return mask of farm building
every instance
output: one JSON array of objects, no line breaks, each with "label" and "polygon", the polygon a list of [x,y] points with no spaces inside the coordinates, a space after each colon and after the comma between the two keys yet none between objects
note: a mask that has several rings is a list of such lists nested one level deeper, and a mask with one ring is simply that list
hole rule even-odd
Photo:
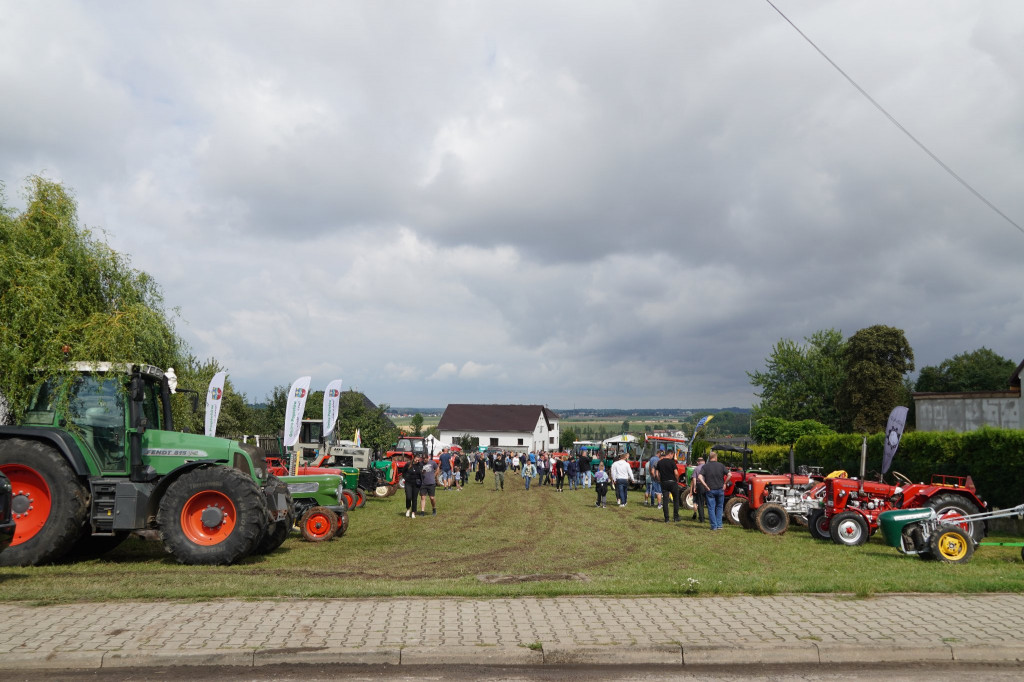
[{"label": "farm building", "polygon": [[558,449],[559,435],[559,416],[543,405],[511,405],[449,404],[445,410],[439,422],[440,441],[445,445],[455,443],[465,434],[479,439],[479,446],[494,447],[514,451],[553,451]]},{"label": "farm building", "polygon": [[1021,373],[1024,368],[1023,361],[1011,375],[1008,390],[952,393],[913,393],[916,416],[916,428],[920,431],[948,431],[967,432],[986,426],[1014,429],[1024,429],[1021,389]]}]

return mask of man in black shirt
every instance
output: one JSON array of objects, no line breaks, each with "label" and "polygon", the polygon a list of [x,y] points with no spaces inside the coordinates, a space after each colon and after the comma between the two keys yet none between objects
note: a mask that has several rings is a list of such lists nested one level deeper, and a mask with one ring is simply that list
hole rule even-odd
[{"label": "man in black shirt", "polygon": [[662,495],[662,506],[665,523],[669,522],[669,513],[668,496],[670,495],[673,501],[673,521],[680,521],[679,513],[680,489],[678,482],[678,470],[674,452],[666,451],[664,456],[660,458],[654,470],[655,477],[661,485]]},{"label": "man in black shirt", "polygon": [[722,529],[724,501],[724,486],[728,471],[726,467],[718,461],[718,454],[712,449],[709,455],[709,461],[705,463],[698,479],[707,489],[706,497],[711,530],[718,530]]},{"label": "man in black shirt", "polygon": [[506,457],[504,453],[500,453],[493,458],[492,468],[495,479],[495,492],[499,489],[503,490],[504,484],[504,476],[507,468]]}]

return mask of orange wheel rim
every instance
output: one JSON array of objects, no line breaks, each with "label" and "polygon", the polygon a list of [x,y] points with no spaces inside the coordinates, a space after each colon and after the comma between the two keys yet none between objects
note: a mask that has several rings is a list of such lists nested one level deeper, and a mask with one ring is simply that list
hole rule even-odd
[{"label": "orange wheel rim", "polygon": [[218,491],[206,490],[195,494],[184,504],[181,515],[181,525],[184,533],[189,540],[199,545],[209,546],[219,544],[229,537],[237,522],[237,514],[234,504],[228,496]]},{"label": "orange wheel rim", "polygon": [[325,514],[316,513],[311,515],[306,521],[305,526],[307,532],[312,536],[317,538],[321,538],[329,535],[332,530],[330,521]]},{"label": "orange wheel rim", "polygon": [[11,546],[19,545],[31,539],[43,529],[51,512],[52,501],[50,490],[44,478],[33,468],[19,464],[11,464],[0,467],[0,469],[10,480],[13,494],[12,505],[12,515],[15,521],[16,529]]}]

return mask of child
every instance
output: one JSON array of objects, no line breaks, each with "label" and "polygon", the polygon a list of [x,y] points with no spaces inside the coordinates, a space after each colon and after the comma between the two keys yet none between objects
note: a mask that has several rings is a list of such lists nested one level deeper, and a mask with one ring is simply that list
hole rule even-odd
[{"label": "child", "polygon": [[597,495],[596,507],[606,508],[605,500],[610,480],[603,462],[598,465],[598,469],[594,478]]}]

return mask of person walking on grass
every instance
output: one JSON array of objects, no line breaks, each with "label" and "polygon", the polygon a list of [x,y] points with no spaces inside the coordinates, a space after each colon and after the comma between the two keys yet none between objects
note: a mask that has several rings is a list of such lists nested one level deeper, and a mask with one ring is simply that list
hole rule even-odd
[{"label": "person walking on grass", "polygon": [[552,468],[552,474],[555,479],[556,492],[563,492],[563,487],[565,472],[565,464],[561,457],[553,457]]},{"label": "person walking on grass", "polygon": [[425,514],[425,509],[426,499],[429,498],[432,509],[432,515],[436,515],[436,503],[435,498],[436,492],[436,480],[438,469],[438,464],[429,458],[424,461],[421,471],[420,496],[420,510],[421,514]]},{"label": "person walking on grass", "polygon": [[627,460],[627,454],[623,452],[612,465],[610,477],[615,482],[616,494],[619,506],[623,507],[627,506],[627,492],[629,484],[635,481],[631,468]]},{"label": "person walking on grass", "polygon": [[440,482],[444,490],[450,490],[453,481],[452,476],[451,459],[451,455],[448,449],[444,448],[439,456],[440,464]]},{"label": "person walking on grass", "polygon": [[405,517],[415,518],[416,505],[416,501],[418,497],[422,474],[422,455],[417,455],[413,461],[405,465],[403,472],[403,479],[405,483],[406,505],[406,510]]},{"label": "person walking on grass", "polygon": [[669,523],[669,510],[668,495],[673,499],[673,515],[672,520],[676,522],[680,521],[679,511],[680,499],[682,492],[679,485],[677,463],[674,452],[670,450],[664,453],[657,463],[654,472],[654,476],[660,484],[662,495],[662,508],[665,522]]},{"label": "person walking on grass", "polygon": [[594,480],[597,496],[597,501],[595,506],[602,508],[606,508],[606,497],[610,480],[603,462],[598,464],[598,469],[594,476]]},{"label": "person walking on grass", "polygon": [[661,502],[662,492],[660,484],[655,475],[656,469],[660,458],[656,451],[648,461],[645,467],[646,490],[645,495],[645,504],[649,506],[656,506],[661,509]]},{"label": "person walking on grass", "polygon": [[724,485],[728,472],[727,468],[719,462],[717,453],[712,449],[708,456],[709,461],[705,463],[699,477],[700,483],[707,489],[706,496],[710,526],[713,531],[722,529],[722,522],[724,502]]},{"label": "person walking on grass", "polygon": [[522,470],[522,476],[524,481],[525,489],[529,492],[531,481],[537,474],[537,469],[535,464],[531,461],[527,460]]},{"label": "person walking on grass", "polygon": [[484,484],[486,468],[486,460],[482,453],[477,452],[476,455],[476,471],[475,480],[482,485]]},{"label": "person walking on grass", "polygon": [[578,461],[574,458],[569,458],[566,464],[566,474],[568,477],[570,490],[575,490],[578,486]]},{"label": "person walking on grass", "polygon": [[494,490],[496,491],[500,489],[503,490],[505,473],[507,469],[507,458],[503,453],[494,458],[493,469],[493,473],[495,481],[495,485]]}]

